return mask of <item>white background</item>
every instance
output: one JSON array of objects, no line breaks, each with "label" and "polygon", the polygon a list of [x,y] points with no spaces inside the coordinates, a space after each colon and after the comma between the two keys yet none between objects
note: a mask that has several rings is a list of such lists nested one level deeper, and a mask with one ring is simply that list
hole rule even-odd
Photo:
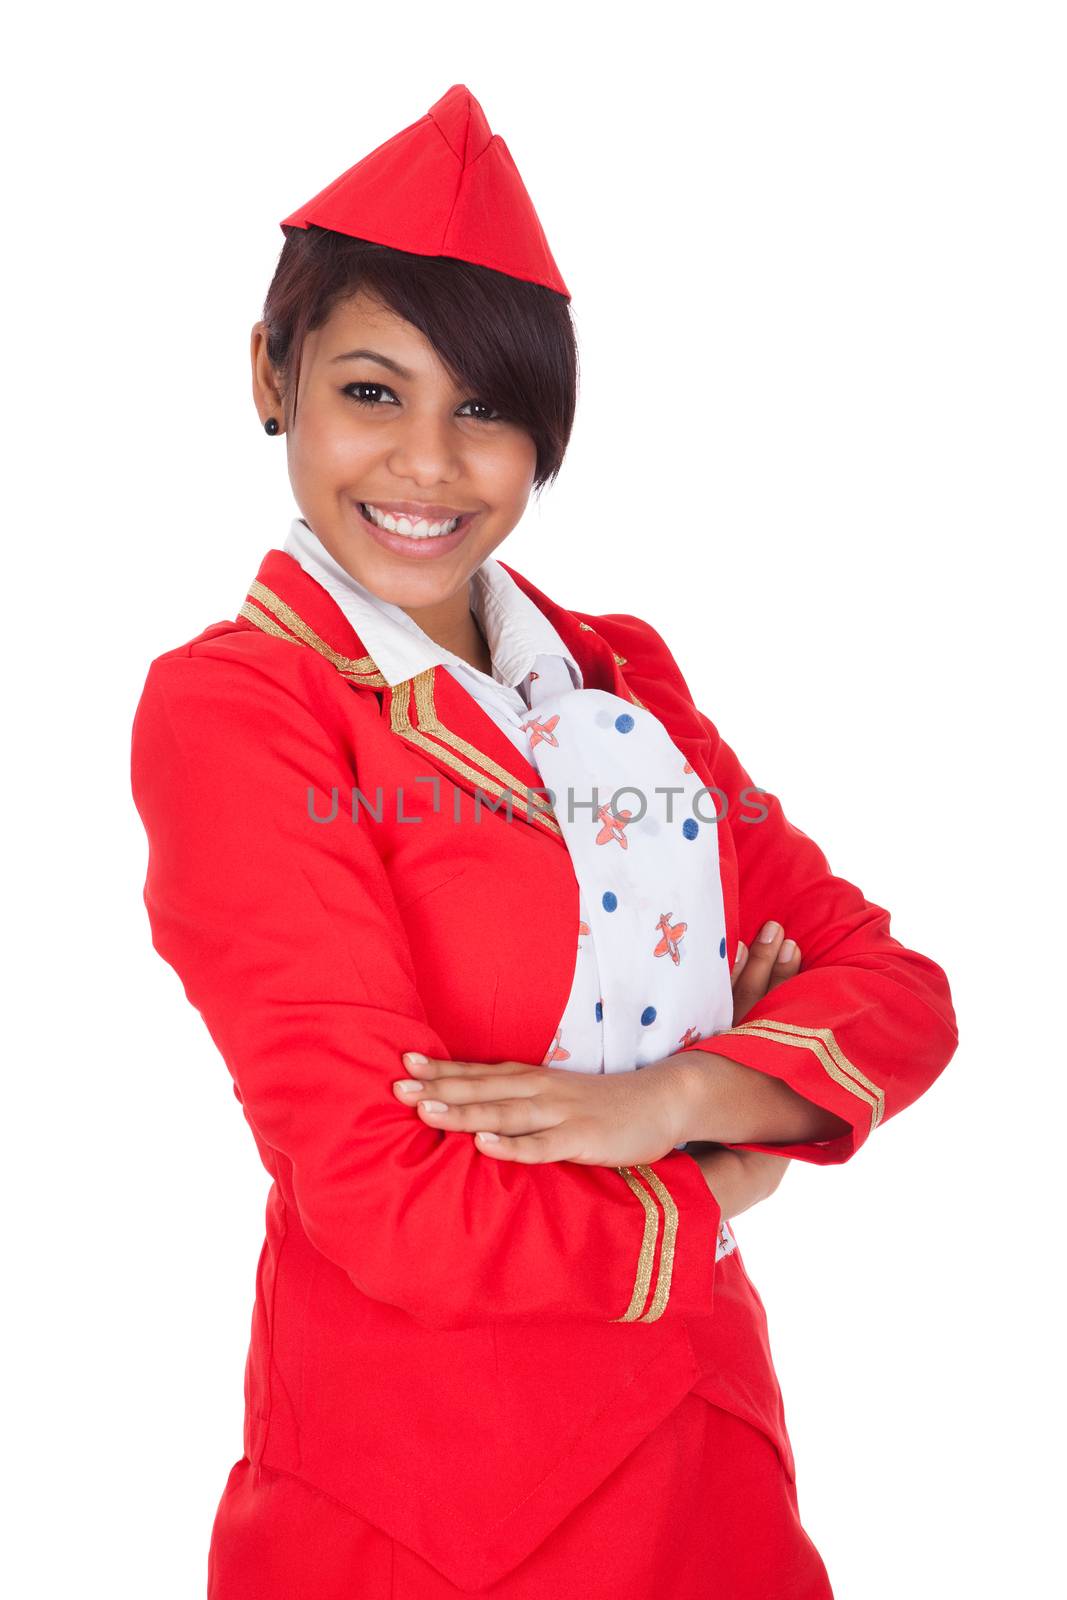
[{"label": "white background", "polygon": [[17,24],[5,93],[4,546],[8,876],[7,1261],[7,1593],[168,1600],[204,1593],[209,1527],[230,1465],[241,1453],[242,1378],[268,1183],[221,1060],[172,972],[153,952],[141,897],[147,847],[128,789],[129,726],[150,658],[237,611],[266,548],[281,544],[293,512],[282,445],[263,434],[251,402],[247,344],[282,242],[278,219],[462,81],[517,160],[572,295],[583,360],[579,417],[563,475],[498,553],[564,605],[643,615],[667,636],[696,697],[755,776],[868,897],[894,911],[893,932],[948,970],[962,1042],[943,1078],[841,1168],[792,1165],[776,1195],[734,1228],[766,1305],[797,1465],[801,1513],[843,1600],[1048,1595],[1061,1568],[1060,1340],[1053,1309],[1063,1254],[1058,1167],[1063,1104],[1059,616],[1064,532],[1065,314],[1063,12],[1057,5],[959,3],[589,6],[45,6]]}]

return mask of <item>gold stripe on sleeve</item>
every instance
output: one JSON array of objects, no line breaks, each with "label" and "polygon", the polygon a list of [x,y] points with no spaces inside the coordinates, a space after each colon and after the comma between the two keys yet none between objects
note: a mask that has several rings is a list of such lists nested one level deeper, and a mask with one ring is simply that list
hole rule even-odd
[{"label": "gold stripe on sleeve", "polygon": [[[622,1317],[610,1319],[614,1322],[631,1322],[637,1320],[655,1320],[650,1316],[640,1316],[647,1298],[651,1280],[655,1247],[659,1229],[659,1214],[653,1199],[628,1167],[618,1167],[617,1170],[640,1201],[645,1213],[644,1228],[638,1259],[637,1271],[630,1303]],[[647,1171],[646,1167],[637,1170]]]},{"label": "gold stripe on sleeve", "polygon": [[647,1312],[639,1320],[649,1322],[657,1320],[665,1310],[669,1297],[673,1268],[675,1245],[678,1227],[678,1210],[672,1196],[658,1175],[648,1165],[638,1165],[637,1170],[648,1182],[660,1200],[664,1213],[664,1233],[655,1291]]},{"label": "gold stripe on sleeve", "polygon": [[742,1022],[717,1037],[735,1034],[765,1038],[773,1042],[808,1049],[814,1054],[828,1076],[871,1108],[871,1132],[878,1126],[884,1115],[885,1093],[848,1060],[829,1028],[814,1028],[767,1018],[762,1018],[749,1022]]}]

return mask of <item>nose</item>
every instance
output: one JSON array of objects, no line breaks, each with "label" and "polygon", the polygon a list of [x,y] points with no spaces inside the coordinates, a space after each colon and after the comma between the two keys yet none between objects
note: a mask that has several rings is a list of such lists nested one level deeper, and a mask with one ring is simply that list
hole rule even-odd
[{"label": "nose", "polygon": [[410,412],[404,419],[392,442],[387,465],[396,479],[407,479],[425,489],[434,485],[455,482],[462,474],[461,440],[451,417]]}]

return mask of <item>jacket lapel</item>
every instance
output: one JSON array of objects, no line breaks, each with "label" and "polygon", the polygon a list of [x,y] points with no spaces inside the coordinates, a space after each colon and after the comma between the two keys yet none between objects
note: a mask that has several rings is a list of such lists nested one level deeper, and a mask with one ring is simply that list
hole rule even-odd
[{"label": "jacket lapel", "polygon": [[[395,686],[390,686],[337,603],[287,552],[273,548],[266,553],[237,616],[273,636],[318,653],[357,690],[377,692],[392,731],[466,791],[508,814],[504,795],[511,793],[511,811],[563,846],[563,833],[544,794],[541,776],[479,704],[447,670],[434,666]],[[553,601],[511,567],[505,567],[511,577],[550,619],[581,668],[585,687],[598,687],[640,705],[621,677],[621,660],[591,625]]]},{"label": "jacket lapel", "polygon": [[472,695],[468,694],[449,672],[434,665],[385,693],[392,731],[421,752],[467,792],[491,804],[501,800],[505,816],[508,808],[502,797],[510,793],[512,814],[520,816],[563,844],[562,832],[543,791],[541,775],[522,755]]}]

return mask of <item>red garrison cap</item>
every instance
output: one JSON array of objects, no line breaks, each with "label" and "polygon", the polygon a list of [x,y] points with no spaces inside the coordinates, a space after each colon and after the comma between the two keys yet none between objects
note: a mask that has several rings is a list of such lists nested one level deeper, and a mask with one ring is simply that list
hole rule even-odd
[{"label": "red garrison cap", "polygon": [[282,228],[317,226],[419,255],[443,256],[485,266],[512,277],[546,286],[570,299],[525,186],[502,137],[492,134],[481,106],[464,84],[455,84],[419,119],[373,150],[280,224]]}]

